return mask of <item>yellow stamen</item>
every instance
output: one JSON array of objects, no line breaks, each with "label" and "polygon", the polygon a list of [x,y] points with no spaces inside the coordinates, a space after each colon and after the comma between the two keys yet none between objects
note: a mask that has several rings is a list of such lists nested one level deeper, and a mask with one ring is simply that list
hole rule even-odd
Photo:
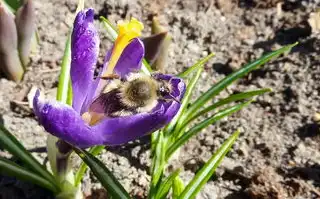
[{"label": "yellow stamen", "polygon": [[141,34],[142,29],[144,28],[142,23],[136,19],[132,17],[130,21],[122,22],[118,23],[118,36],[115,42],[115,44],[108,64],[107,69],[103,76],[107,76],[113,73],[114,68],[120,57],[122,53],[125,48],[131,41],[133,39],[140,36]]}]

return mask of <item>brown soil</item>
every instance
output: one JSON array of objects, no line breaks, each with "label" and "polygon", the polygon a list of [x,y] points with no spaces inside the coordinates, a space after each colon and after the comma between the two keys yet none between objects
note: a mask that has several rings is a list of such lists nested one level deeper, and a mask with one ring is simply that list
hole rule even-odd
[{"label": "brown soil", "polygon": [[[300,41],[299,46],[295,47],[291,53],[270,63],[229,87],[219,97],[243,91],[266,87],[272,88],[273,92],[260,97],[246,109],[208,128],[191,140],[182,149],[179,156],[171,162],[174,167],[184,168],[181,177],[186,181],[190,180],[198,169],[234,130],[240,128],[242,132],[234,147],[217,171],[198,196],[199,199],[230,198],[276,199],[289,198],[320,198],[320,140],[319,127],[313,117],[320,109],[320,60],[319,56],[320,33],[311,28],[307,21],[311,12],[315,11],[320,4],[320,0],[280,0],[276,1],[242,0],[200,0],[196,1],[186,0],[153,1],[143,0],[99,1],[87,0],[86,7],[93,7],[98,15],[108,17],[112,22],[132,16],[139,18],[146,24],[145,35],[149,34],[152,15],[157,14],[163,24],[167,26],[173,38],[169,56],[169,66],[166,71],[174,74],[185,69],[210,52],[215,52],[216,56],[208,63],[195,93],[195,97],[219,80],[244,64],[259,57],[263,54],[286,44]],[[58,81],[59,69],[65,43],[77,1],[45,0],[35,0],[39,31],[41,42],[37,54],[33,55],[31,65],[22,83],[18,84],[0,78],[0,113],[3,124],[17,136],[28,149],[32,150],[43,160],[47,156],[41,149],[45,148],[46,133],[38,124],[33,115],[22,102],[26,102],[26,94],[33,85],[45,91],[48,98],[54,98]],[[135,144],[111,148],[99,156],[113,172],[128,191],[137,198],[145,198],[150,178],[147,171],[150,165],[148,145],[148,137]],[[101,186],[91,173],[86,174],[83,189],[86,195],[91,195],[92,189],[96,190],[97,198],[102,195]],[[106,38],[105,31],[101,27],[101,59],[110,43]],[[20,189],[27,195],[28,186]],[[0,190],[5,186],[1,177]],[[17,186],[12,182],[7,190]]]}]

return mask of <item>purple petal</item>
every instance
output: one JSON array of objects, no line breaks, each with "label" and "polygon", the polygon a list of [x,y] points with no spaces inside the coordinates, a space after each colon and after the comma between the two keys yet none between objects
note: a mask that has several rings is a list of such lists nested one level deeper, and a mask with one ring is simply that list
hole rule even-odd
[{"label": "purple petal", "polygon": [[97,31],[93,23],[94,17],[94,13],[93,9],[89,9],[85,11],[80,11],[77,15],[74,24],[74,28],[72,33],[71,42],[71,76],[73,95],[73,107],[77,112],[81,112],[80,111],[92,84],[94,71],[97,60],[99,48],[99,43],[100,43]]},{"label": "purple petal", "polygon": [[115,67],[114,72],[120,76],[120,77],[124,77],[128,74],[132,72],[136,72],[140,71],[143,57],[144,57],[144,46],[141,40],[137,38],[136,38],[132,40],[132,41],[123,51]]},{"label": "purple petal", "polygon": [[83,104],[81,111],[81,113],[86,112],[88,109],[93,100],[100,94],[105,86],[108,82],[108,81],[99,78],[105,71],[107,66],[107,62],[109,61],[112,51],[110,50],[108,50],[106,55],[104,59],[104,63],[98,74],[96,79],[94,79],[89,90],[85,101]]},{"label": "purple petal", "polygon": [[103,139],[100,134],[95,134],[91,127],[89,126],[83,121],[78,112],[76,112],[73,108],[69,106],[56,101],[50,102],[44,102],[39,99],[40,92],[38,90],[33,100],[34,111],[41,125],[43,125],[46,130],[53,135],[58,137],[63,140],[73,145],[83,148],[89,147],[94,145],[98,145],[102,144]]}]

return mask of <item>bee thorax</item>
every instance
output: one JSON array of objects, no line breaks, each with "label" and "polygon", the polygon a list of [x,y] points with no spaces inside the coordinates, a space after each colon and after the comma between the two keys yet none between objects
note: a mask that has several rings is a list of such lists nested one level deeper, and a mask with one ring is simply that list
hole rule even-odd
[{"label": "bee thorax", "polygon": [[151,103],[156,100],[157,95],[154,83],[152,82],[147,81],[143,80],[138,80],[138,79],[128,83],[123,87],[122,92],[122,97],[123,103],[129,106],[130,107],[135,107],[137,108],[149,105]]}]

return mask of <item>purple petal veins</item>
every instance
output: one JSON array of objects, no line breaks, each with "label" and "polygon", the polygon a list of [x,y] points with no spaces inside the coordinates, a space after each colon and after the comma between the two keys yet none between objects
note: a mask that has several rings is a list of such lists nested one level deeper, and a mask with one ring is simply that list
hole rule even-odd
[{"label": "purple petal veins", "polygon": [[93,23],[94,17],[94,13],[93,9],[88,9],[87,11],[83,11],[79,12],[76,18],[74,23],[74,27],[71,38],[71,72],[70,70],[72,84],[73,96],[73,108],[79,113],[85,100],[91,86],[93,80],[94,70],[96,65],[99,49],[99,43],[100,43],[97,31]]}]

